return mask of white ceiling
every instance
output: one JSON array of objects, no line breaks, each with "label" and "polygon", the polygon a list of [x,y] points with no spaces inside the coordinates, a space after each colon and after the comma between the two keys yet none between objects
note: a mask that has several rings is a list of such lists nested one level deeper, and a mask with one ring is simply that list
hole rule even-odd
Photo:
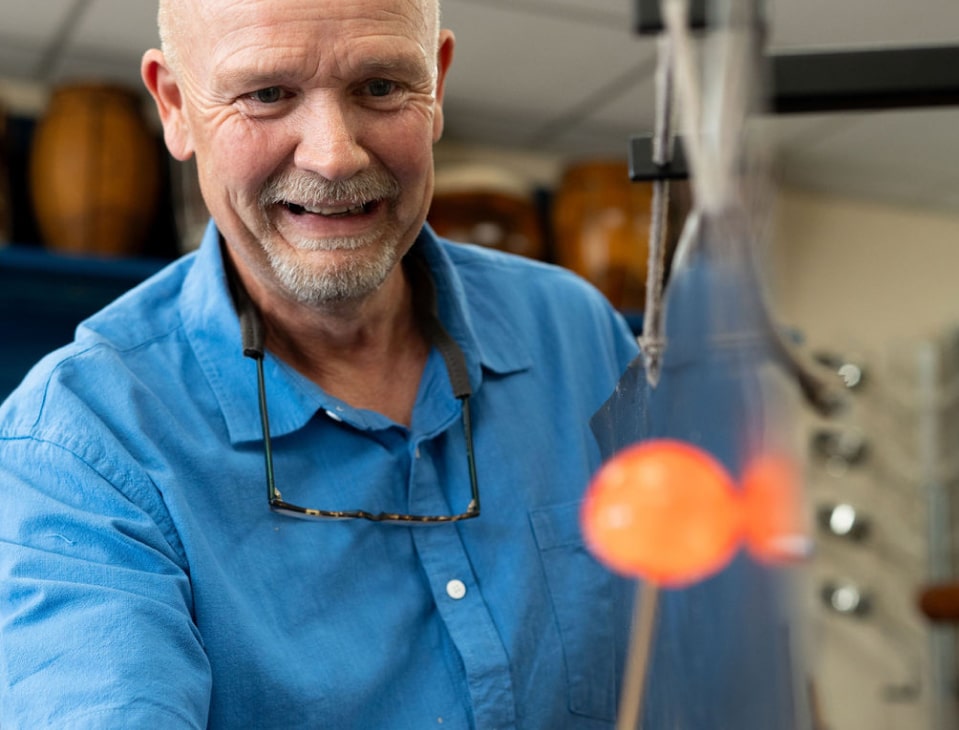
[{"label": "white ceiling", "polygon": [[[632,0],[443,0],[444,23],[457,34],[456,58],[447,90],[447,138],[577,158],[601,155],[624,156],[629,135],[648,133],[652,129],[654,42],[632,34]],[[876,113],[780,116],[764,119],[786,183],[959,213],[959,107]],[[49,83],[77,77],[103,77],[139,85],[138,60],[143,49],[156,44],[155,2],[148,0],[0,0],[0,78]],[[959,44],[959,0],[771,0],[767,5],[770,30],[770,51]]]}]

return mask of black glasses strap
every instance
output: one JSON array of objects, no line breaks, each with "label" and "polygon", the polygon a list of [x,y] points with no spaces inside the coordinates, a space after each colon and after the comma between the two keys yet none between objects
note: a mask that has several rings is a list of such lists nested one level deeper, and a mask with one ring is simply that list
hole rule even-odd
[{"label": "black glasses strap", "polygon": [[460,347],[443,326],[439,318],[433,278],[423,255],[417,252],[411,252],[405,261],[413,290],[414,305],[420,322],[428,338],[439,351],[444,360],[453,392],[455,397],[461,400],[470,396],[472,392],[465,357]]}]

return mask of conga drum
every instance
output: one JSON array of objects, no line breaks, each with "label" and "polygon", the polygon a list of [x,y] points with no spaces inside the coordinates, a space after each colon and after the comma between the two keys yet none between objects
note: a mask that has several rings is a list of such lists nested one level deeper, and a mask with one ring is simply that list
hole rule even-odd
[{"label": "conga drum", "polygon": [[127,88],[109,84],[85,83],[61,86],[53,92],[50,103],[35,132],[30,161],[30,189],[39,228],[45,244],[55,251],[113,256],[137,254],[141,249],[156,209],[159,190],[159,147],[142,112],[139,96]]},{"label": "conga drum", "polygon": [[641,311],[645,305],[646,274],[648,263],[648,238],[652,189],[650,184],[631,182],[626,162],[598,160],[572,164],[564,172],[552,204],[556,262],[580,274],[600,289],[615,307],[628,312]]},{"label": "conga drum", "polygon": [[438,169],[435,188],[427,220],[438,235],[460,242],[472,243],[535,259],[545,259],[545,237],[541,221],[529,184],[509,171],[488,166],[462,166]]}]

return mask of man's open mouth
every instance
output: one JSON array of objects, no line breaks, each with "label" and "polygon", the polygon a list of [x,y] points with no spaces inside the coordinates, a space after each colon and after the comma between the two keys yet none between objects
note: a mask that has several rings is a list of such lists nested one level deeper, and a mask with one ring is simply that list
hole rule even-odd
[{"label": "man's open mouth", "polygon": [[296,215],[310,214],[333,218],[340,218],[366,214],[372,212],[380,202],[375,200],[353,205],[317,206],[312,206],[289,202],[284,203],[285,207],[292,213]]}]

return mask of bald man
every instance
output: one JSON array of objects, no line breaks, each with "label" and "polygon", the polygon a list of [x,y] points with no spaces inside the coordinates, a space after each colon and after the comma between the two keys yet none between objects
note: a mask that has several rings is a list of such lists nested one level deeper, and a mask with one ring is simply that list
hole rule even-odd
[{"label": "bald man", "polygon": [[600,455],[587,425],[637,351],[625,322],[594,289],[563,269],[440,239],[424,224],[433,186],[432,147],[443,131],[442,101],[455,43],[434,0],[168,0],[160,3],[161,48],[144,54],[141,74],[156,103],[168,149],[177,160],[196,156],[202,193],[213,218],[200,247],[81,325],[74,342],[41,361],[0,409],[0,565],[3,728],[606,728],[614,721],[632,598],[632,588],[588,557],[578,531],[579,502]]}]

